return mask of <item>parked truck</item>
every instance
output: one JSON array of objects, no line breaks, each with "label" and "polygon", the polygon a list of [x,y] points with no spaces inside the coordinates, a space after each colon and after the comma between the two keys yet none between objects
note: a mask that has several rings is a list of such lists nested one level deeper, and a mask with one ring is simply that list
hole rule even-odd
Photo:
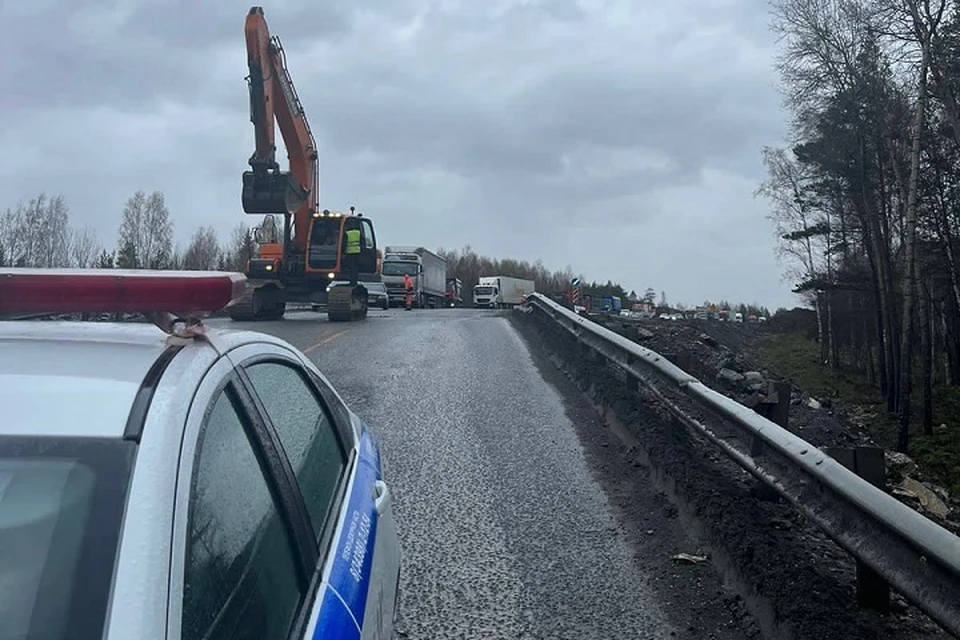
[{"label": "parked truck", "polygon": [[521,303],[525,296],[535,292],[535,285],[534,281],[505,276],[484,276],[479,278],[479,283],[473,287],[473,304],[475,308],[510,308]]},{"label": "parked truck", "polygon": [[438,308],[442,306],[446,295],[447,277],[447,264],[444,258],[423,247],[411,246],[386,246],[384,252],[381,275],[388,294],[390,306],[405,306],[405,275],[409,275],[413,281],[413,305],[418,308]]}]

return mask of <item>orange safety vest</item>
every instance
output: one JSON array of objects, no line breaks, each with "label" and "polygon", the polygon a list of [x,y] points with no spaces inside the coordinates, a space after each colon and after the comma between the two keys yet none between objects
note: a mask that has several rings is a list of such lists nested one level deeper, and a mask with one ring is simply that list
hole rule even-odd
[{"label": "orange safety vest", "polygon": [[411,278],[409,274],[405,274],[404,278],[404,282],[405,288],[408,291],[412,290],[413,286],[412,278]]}]

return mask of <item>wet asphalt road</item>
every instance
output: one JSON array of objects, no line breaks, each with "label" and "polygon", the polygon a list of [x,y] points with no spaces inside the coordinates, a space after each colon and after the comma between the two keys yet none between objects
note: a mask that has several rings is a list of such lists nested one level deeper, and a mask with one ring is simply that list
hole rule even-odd
[{"label": "wet asphalt road", "polygon": [[[399,634],[411,638],[669,638],[672,631],[602,487],[591,474],[575,430],[556,391],[542,379],[523,341],[505,318],[495,312],[447,309],[415,311],[373,311],[365,322],[330,325],[322,314],[290,313],[284,321],[249,325],[284,338],[309,354],[357,413],[371,424],[381,445],[387,479],[393,491],[403,554]],[[246,327],[244,323],[223,322],[223,326]]]}]

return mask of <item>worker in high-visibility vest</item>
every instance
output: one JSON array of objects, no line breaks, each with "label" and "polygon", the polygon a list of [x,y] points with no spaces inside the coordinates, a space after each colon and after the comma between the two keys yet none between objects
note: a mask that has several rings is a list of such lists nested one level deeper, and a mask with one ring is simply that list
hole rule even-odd
[{"label": "worker in high-visibility vest", "polygon": [[412,277],[408,274],[404,274],[405,300],[405,310],[408,311],[412,309],[413,295],[413,282]]},{"label": "worker in high-visibility vest", "polygon": [[349,271],[351,285],[356,286],[359,276],[359,259],[361,251],[361,231],[357,228],[352,228],[345,231],[346,243],[344,254],[344,268]]}]

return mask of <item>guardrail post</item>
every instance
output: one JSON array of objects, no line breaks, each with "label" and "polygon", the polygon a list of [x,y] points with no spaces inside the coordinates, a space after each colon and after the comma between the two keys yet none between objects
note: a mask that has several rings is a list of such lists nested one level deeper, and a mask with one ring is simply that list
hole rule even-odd
[{"label": "guardrail post", "polygon": [[593,350],[589,346],[582,338],[578,336],[576,340],[579,353],[578,355],[585,360],[591,357]]},{"label": "guardrail post", "polygon": [[[875,447],[839,448],[830,447],[823,450],[830,456],[868,482],[880,489],[886,491],[886,473],[883,449]],[[886,612],[890,610],[890,586],[879,574],[858,559],[856,563],[857,591],[857,604],[862,608]]]},{"label": "guardrail post", "polygon": [[785,382],[768,382],[767,392],[760,399],[746,405],[753,408],[755,412],[787,430],[789,419],[789,409],[792,389],[790,384]]},{"label": "guardrail post", "polygon": [[667,353],[661,354],[664,358],[682,370],[687,371],[690,363],[690,352],[682,349],[675,353]]},{"label": "guardrail post", "polygon": [[604,366],[607,362],[607,357],[601,351],[596,349],[592,349],[593,354],[593,358],[594,364]]}]

